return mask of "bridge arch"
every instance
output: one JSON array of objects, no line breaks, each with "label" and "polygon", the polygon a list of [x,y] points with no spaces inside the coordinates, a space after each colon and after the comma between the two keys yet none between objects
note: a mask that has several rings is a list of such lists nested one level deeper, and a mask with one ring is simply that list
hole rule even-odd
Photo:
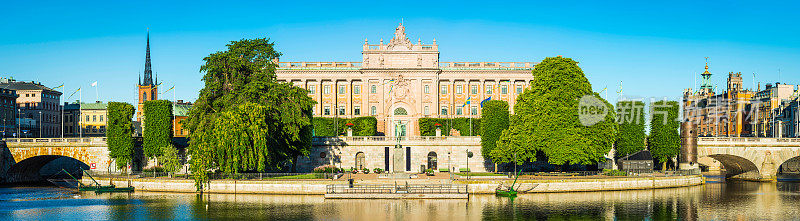
[{"label": "bridge arch", "polygon": [[787,174],[785,173],[794,174],[800,174],[800,156],[796,156],[791,158],[787,159],[780,164],[777,172]]},{"label": "bridge arch", "polygon": [[758,166],[753,162],[743,157],[729,154],[714,154],[706,156],[711,158],[720,162],[726,171],[725,178],[732,178],[751,179],[756,180],[761,178],[760,170]]},{"label": "bridge arch", "polygon": [[64,178],[69,177],[63,173],[59,173],[62,168],[66,170],[71,174],[77,178],[80,178],[81,173],[81,169],[85,170],[89,170],[90,166],[79,160],[68,156],[54,155],[40,155],[27,158],[18,162],[10,167],[7,171],[7,181],[10,183],[22,183],[41,182],[46,181],[47,178]]}]

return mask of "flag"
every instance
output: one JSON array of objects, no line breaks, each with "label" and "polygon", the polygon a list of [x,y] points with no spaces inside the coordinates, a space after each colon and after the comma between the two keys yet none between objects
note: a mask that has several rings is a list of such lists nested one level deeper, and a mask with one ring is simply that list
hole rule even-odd
[{"label": "flag", "polygon": [[481,108],[482,108],[485,102],[490,100],[493,98],[490,96],[486,99],[485,99],[482,101],[480,103]]},{"label": "flag", "polygon": [[96,87],[97,85],[97,81],[96,81],[92,83],[91,86]]},{"label": "flag", "polygon": [[56,89],[61,88],[65,85],[63,84],[60,85],[53,88],[51,89]]},{"label": "flag", "polygon": [[78,88],[77,90],[70,95],[67,99],[70,99],[73,95],[81,90],[81,88]]},{"label": "flag", "polygon": [[163,94],[173,89],[174,89],[175,86],[173,86],[167,90],[161,93]]},{"label": "flag", "polygon": [[466,103],[461,106],[463,107],[470,104],[471,102],[471,97],[472,99],[471,95],[470,98],[469,96],[465,102]]}]

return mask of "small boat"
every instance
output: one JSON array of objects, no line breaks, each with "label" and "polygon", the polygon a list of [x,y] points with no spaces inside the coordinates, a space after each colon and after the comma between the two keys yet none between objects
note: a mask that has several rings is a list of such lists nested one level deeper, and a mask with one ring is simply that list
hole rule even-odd
[{"label": "small boat", "polygon": [[518,178],[518,171],[517,173],[515,179],[511,186],[508,187],[504,189],[500,187],[502,187],[502,185],[497,188],[496,191],[496,195],[502,197],[516,197],[517,193],[518,193],[515,189],[514,187],[516,182]]},{"label": "small boat", "polygon": [[118,188],[103,188],[95,190],[95,193],[101,193],[120,192],[134,192],[134,187],[122,187]]}]

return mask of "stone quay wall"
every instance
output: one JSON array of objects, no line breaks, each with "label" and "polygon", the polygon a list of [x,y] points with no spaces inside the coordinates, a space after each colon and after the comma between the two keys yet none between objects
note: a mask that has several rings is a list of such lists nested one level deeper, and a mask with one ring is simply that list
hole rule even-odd
[{"label": "stone quay wall", "polygon": [[[684,187],[704,184],[704,177],[697,175],[692,176],[654,177],[610,178],[586,179],[551,180],[527,180],[518,182],[520,193],[582,192],[593,191],[607,191],[630,190]],[[251,181],[229,180],[214,180],[210,182],[210,187],[204,191],[208,193],[245,194],[311,195],[325,195],[326,185],[333,184],[346,184],[346,181],[324,180],[274,180]],[[193,180],[179,179],[161,179],[143,178],[127,180],[122,178],[115,178],[113,183],[119,187],[127,187],[129,182],[138,191],[163,192],[177,192],[194,193],[196,189]],[[456,183],[464,183],[468,185],[468,192],[472,194],[494,194],[496,188],[500,185],[510,185],[513,180],[500,180],[456,181]],[[98,178],[98,182],[103,185],[108,185],[110,182],[109,178]],[[376,180],[370,183],[382,181],[389,185],[392,180]],[[85,177],[81,182],[88,183],[92,181]]]},{"label": "stone quay wall", "polygon": [[[457,171],[462,168],[468,168],[474,172],[480,172],[493,171],[494,164],[484,159],[481,149],[481,138],[476,136],[472,137],[465,136],[461,137],[454,136],[446,137],[402,137],[400,144],[403,148],[399,150],[394,147],[399,143],[395,137],[377,137],[366,136],[362,137],[355,136],[351,137],[314,137],[313,146],[308,157],[299,157],[298,162],[298,171],[311,172],[316,166],[331,165],[341,168],[358,168],[357,162],[359,153],[363,154],[364,158],[362,167],[370,169],[379,168],[389,171],[400,172],[420,172],[420,166],[425,164],[425,168],[429,168],[429,156],[433,156],[432,160],[436,161],[434,169],[448,168],[452,171]],[[467,159],[467,151],[472,152],[472,158]],[[406,168],[407,160],[410,160],[410,168]]]}]

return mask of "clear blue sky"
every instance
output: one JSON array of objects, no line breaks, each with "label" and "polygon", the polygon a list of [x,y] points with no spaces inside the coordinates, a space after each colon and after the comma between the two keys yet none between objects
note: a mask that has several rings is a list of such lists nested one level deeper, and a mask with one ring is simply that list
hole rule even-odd
[{"label": "clear blue sky", "polygon": [[[52,1],[15,1],[3,3],[0,25],[0,75],[26,81],[35,80],[52,87],[65,83],[65,97],[80,86],[84,88],[83,98],[86,102],[96,98],[90,82],[99,81],[100,100],[135,102],[137,77],[143,71],[146,29],[150,27],[153,68],[165,86],[176,85],[177,99],[194,100],[202,84],[199,70],[204,56],[223,49],[227,42],[244,38],[270,37],[283,54],[282,61],[361,61],[360,49],[365,37],[372,42],[390,39],[398,22],[404,18],[407,33],[411,39],[430,43],[435,37],[440,47],[442,61],[539,61],[546,57],[560,55],[577,59],[597,92],[608,86],[610,100],[614,100],[621,79],[624,94],[643,97],[679,97],[683,89],[694,85],[693,77],[703,71],[704,57],[708,57],[714,82],[724,89],[726,72],[743,72],[745,87],[752,88],[752,72],[757,72],[756,82],[778,82],[780,69],[782,82],[800,84],[800,16],[798,3],[763,1],[746,2],[702,1],[586,1],[500,2],[370,1],[358,2],[336,1],[295,1],[253,2],[229,0],[176,2],[168,1]],[[170,92],[161,97],[173,99]]]}]

